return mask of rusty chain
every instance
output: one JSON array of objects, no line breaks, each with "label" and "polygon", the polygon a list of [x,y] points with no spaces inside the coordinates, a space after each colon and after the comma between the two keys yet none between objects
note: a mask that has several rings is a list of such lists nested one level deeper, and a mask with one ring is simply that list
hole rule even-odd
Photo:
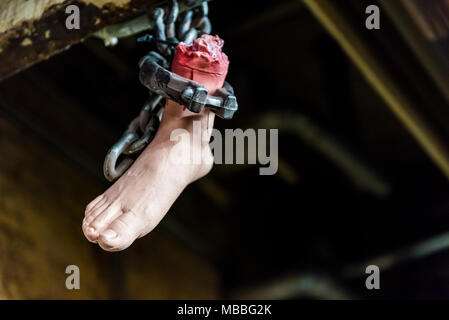
[{"label": "rusty chain", "polygon": [[[172,60],[175,45],[181,41],[185,43],[190,43],[203,34],[210,34],[211,30],[211,23],[208,17],[208,5],[207,1],[203,1],[199,6],[185,11],[181,16],[179,13],[179,4],[177,0],[170,0],[168,8],[156,8],[153,12],[151,16],[153,28],[153,35],[140,38],[139,41],[154,41],[159,52],[152,52],[153,55],[158,55],[160,61],[163,61],[163,67],[169,69],[170,67],[168,61]],[[131,156],[137,157],[154,138],[163,114],[165,102],[165,97],[150,91],[150,96],[144,105],[140,113],[136,118],[132,120],[127,129],[122,136],[117,142],[109,151],[105,159],[103,168],[105,177],[110,181],[114,181],[118,178],[130,167],[134,160]],[[126,157],[117,165],[118,160],[123,155]]]}]

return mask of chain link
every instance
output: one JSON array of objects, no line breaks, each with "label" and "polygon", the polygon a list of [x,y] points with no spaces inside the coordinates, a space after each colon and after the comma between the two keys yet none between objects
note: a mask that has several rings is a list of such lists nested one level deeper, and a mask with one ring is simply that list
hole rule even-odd
[{"label": "chain link", "polygon": [[[170,68],[168,61],[172,60],[175,50],[172,44],[176,44],[180,41],[187,43],[192,43],[195,39],[204,34],[210,34],[211,30],[211,23],[208,16],[208,1],[203,1],[200,6],[193,9],[188,10],[179,16],[179,4],[177,0],[170,0],[168,8],[156,8],[153,12],[151,17],[153,21],[153,39],[156,44],[158,52],[151,52],[152,55],[158,56],[160,60],[166,62],[164,67]],[[139,115],[129,124],[128,128],[117,143],[110,149],[105,159],[104,166],[104,175],[109,181],[113,181],[120,177],[132,164],[133,160],[130,156],[136,157],[141,153],[152,140],[156,133],[164,111],[165,99],[156,93],[150,92],[150,96],[144,105]],[[117,165],[117,161],[121,155],[125,155],[125,159]]]}]

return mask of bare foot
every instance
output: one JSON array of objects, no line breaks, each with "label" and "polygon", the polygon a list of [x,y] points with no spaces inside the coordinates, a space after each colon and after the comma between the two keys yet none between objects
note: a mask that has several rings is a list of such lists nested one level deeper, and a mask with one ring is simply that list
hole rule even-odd
[{"label": "bare foot", "polygon": [[[213,157],[209,145],[209,141],[213,126],[214,114],[207,109],[199,114],[194,114],[173,102],[169,101],[166,106],[163,117],[156,136],[127,172],[104,193],[95,199],[87,206],[82,226],[83,231],[87,239],[92,242],[97,243],[106,251],[118,251],[126,249],[137,239],[151,232],[162,219],[185,187],[192,182],[204,176],[211,170]],[[184,48],[178,49],[183,54],[177,54],[171,71],[192,79],[205,86],[212,93],[222,86],[226,74],[228,63],[226,56],[221,53],[222,42],[217,38],[203,36],[190,47],[185,53]],[[185,139],[171,142],[170,137],[174,129],[186,129],[193,137],[194,121],[200,121],[203,138],[201,143],[193,143]],[[174,163],[171,158],[175,152],[181,157],[191,157],[188,153],[180,152],[184,147],[189,148],[191,153],[202,154],[201,162],[193,162],[188,159],[179,159]],[[209,49],[203,46],[216,45],[219,50],[220,59],[211,59]],[[215,72],[220,69],[219,63],[223,63],[222,74]],[[212,73],[205,72],[212,70]]]}]

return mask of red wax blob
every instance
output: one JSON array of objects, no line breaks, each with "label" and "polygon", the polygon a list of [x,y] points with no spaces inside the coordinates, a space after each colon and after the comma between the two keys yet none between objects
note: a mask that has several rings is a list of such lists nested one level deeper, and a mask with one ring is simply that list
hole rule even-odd
[{"label": "red wax blob", "polygon": [[227,74],[229,64],[229,60],[225,53],[222,52],[224,41],[217,36],[203,35],[191,44],[180,43],[176,48],[176,53],[172,65],[172,71],[177,74],[195,81],[204,86],[212,95],[218,89],[222,87]]}]

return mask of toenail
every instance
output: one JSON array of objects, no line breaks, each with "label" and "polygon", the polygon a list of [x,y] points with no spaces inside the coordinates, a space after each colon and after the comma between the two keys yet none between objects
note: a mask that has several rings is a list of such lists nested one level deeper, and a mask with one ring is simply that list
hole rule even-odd
[{"label": "toenail", "polygon": [[94,233],[95,231],[95,229],[91,227],[90,227],[86,230],[90,233]]},{"label": "toenail", "polygon": [[113,230],[110,229],[101,234],[107,238],[112,239],[117,237],[117,233]]}]

